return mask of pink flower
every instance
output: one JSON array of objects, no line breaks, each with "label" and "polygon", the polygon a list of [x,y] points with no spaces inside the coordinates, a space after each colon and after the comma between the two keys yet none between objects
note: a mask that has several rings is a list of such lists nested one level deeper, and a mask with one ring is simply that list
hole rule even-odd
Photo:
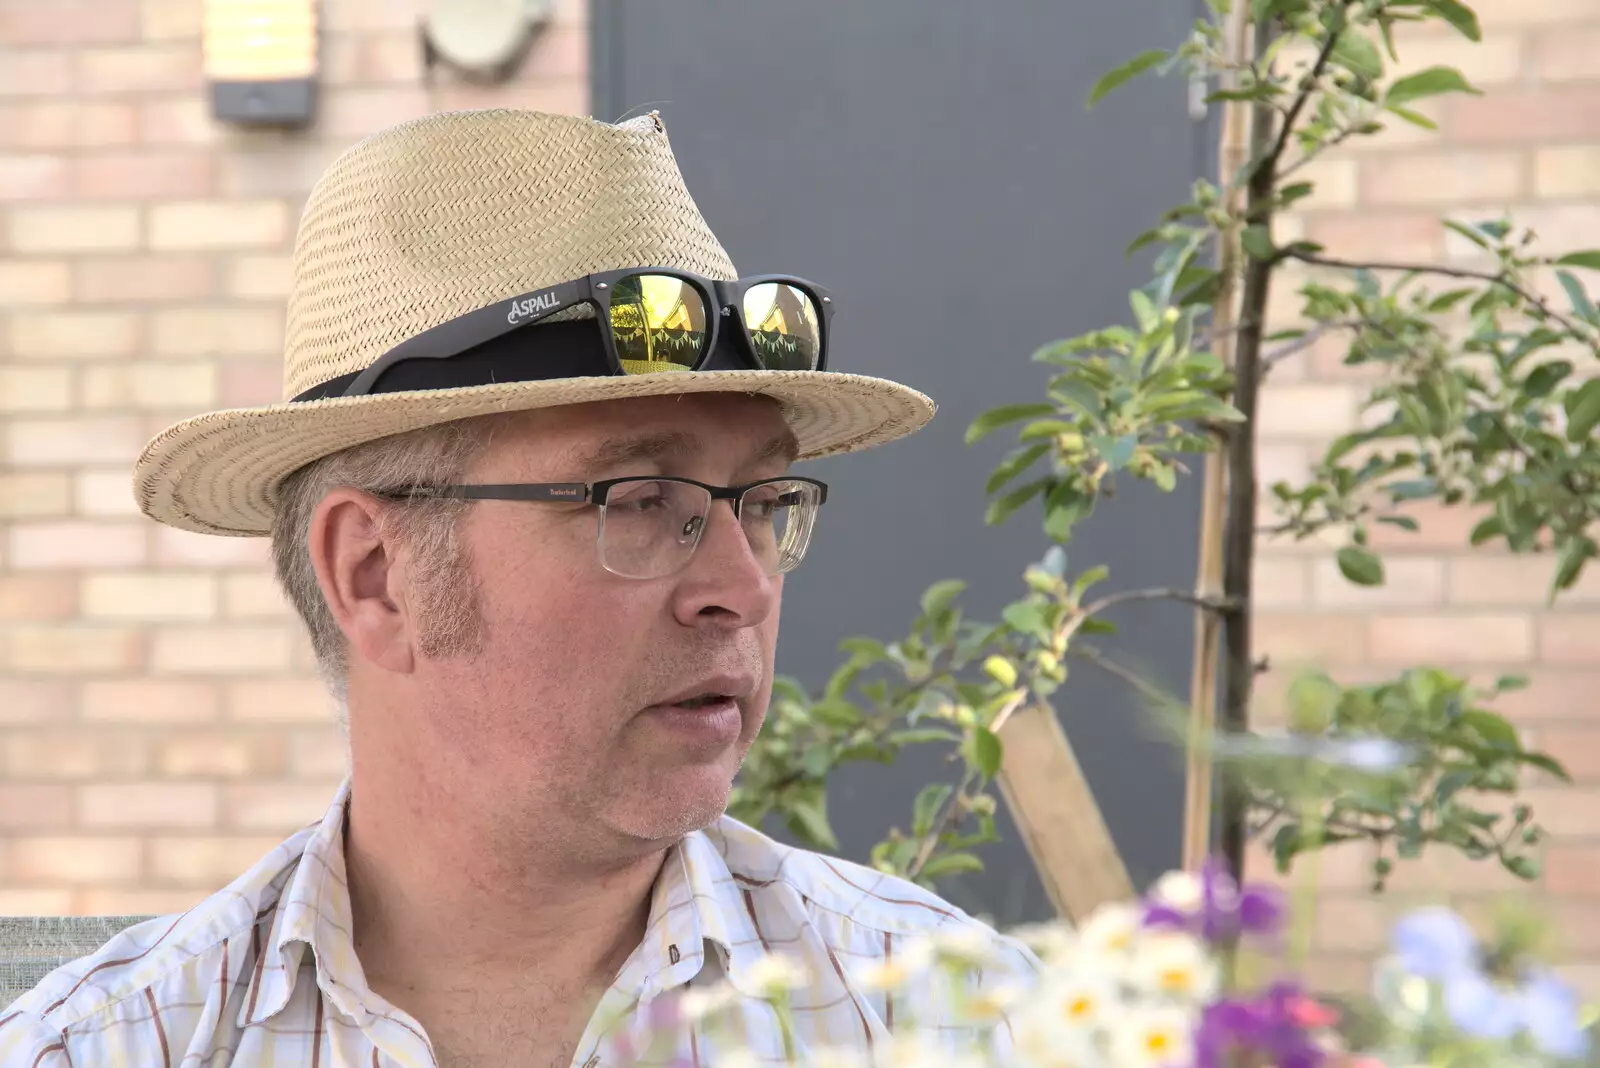
[{"label": "pink flower", "polygon": [[[1321,1029],[1331,1027],[1337,1024],[1340,1018],[1337,1010],[1306,997],[1293,1000],[1288,1008],[1290,1017],[1303,1028],[1312,1029]],[[1377,1061],[1369,1065],[1352,1065],[1351,1068],[1383,1068]]]}]

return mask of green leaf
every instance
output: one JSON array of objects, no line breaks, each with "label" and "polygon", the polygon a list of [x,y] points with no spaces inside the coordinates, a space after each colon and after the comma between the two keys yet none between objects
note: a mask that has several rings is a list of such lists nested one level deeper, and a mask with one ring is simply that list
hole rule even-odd
[{"label": "green leaf", "polygon": [[985,412],[978,417],[968,428],[965,435],[965,443],[971,445],[1001,426],[1024,419],[1041,417],[1055,413],[1056,409],[1053,405],[1046,403],[1024,403],[1000,406]]},{"label": "green leaf", "polygon": [[1281,874],[1289,872],[1294,856],[1302,845],[1299,824],[1287,823],[1279,827],[1274,835],[1271,847],[1277,871]]},{"label": "green leaf", "polygon": [[1559,281],[1571,302],[1574,312],[1581,318],[1589,322],[1595,322],[1597,317],[1595,308],[1581,283],[1570,271],[1561,270],[1556,272]]},{"label": "green leaf", "polygon": [[1448,229],[1456,233],[1476,246],[1486,250],[1490,248],[1490,241],[1478,228],[1470,224],[1460,222],[1453,220],[1446,219],[1441,222]]},{"label": "green leaf", "polygon": [[949,730],[938,728],[915,728],[893,732],[889,737],[894,744],[903,746],[939,742],[960,741],[960,736]]},{"label": "green leaf", "polygon": [[926,836],[933,829],[934,823],[953,790],[953,785],[946,783],[935,783],[923,787],[916,796],[913,807],[912,833],[919,837]]},{"label": "green leaf", "polygon": [[1568,394],[1564,401],[1564,406],[1568,416],[1566,436],[1569,441],[1576,443],[1586,441],[1600,422],[1600,379],[1591,379],[1582,386]]},{"label": "green leaf", "polygon": [[1045,490],[1050,485],[1050,478],[1036,480],[1016,489],[993,501],[988,506],[985,516],[986,524],[997,525],[1003,522],[1020,507]]},{"label": "green leaf", "polygon": [[792,803],[787,813],[787,824],[793,833],[812,844],[813,848],[829,851],[838,850],[838,842],[823,807],[823,801],[806,800]]},{"label": "green leaf", "polygon": [[1434,804],[1441,806],[1448,802],[1457,792],[1473,781],[1477,774],[1476,769],[1457,769],[1442,775],[1435,786],[1434,795]]},{"label": "green leaf", "polygon": [[949,607],[965,588],[967,582],[957,579],[948,579],[936,582],[928,587],[922,595],[920,601],[923,614],[929,616],[934,615]]},{"label": "green leaf", "polygon": [[1472,529],[1469,536],[1469,542],[1471,546],[1476,547],[1504,533],[1504,526],[1498,516],[1489,516],[1477,523]]},{"label": "green leaf", "polygon": [[1381,586],[1384,581],[1384,569],[1381,559],[1368,549],[1354,545],[1341,548],[1337,555],[1337,562],[1340,570],[1346,579],[1361,586]]},{"label": "green leaf", "polygon": [[1391,85],[1384,98],[1385,107],[1404,106],[1418,99],[1450,92],[1459,92],[1482,96],[1481,91],[1470,84],[1458,70],[1445,66],[1432,66],[1397,80]]},{"label": "green leaf", "polygon": [[934,856],[925,864],[920,873],[920,878],[924,880],[933,880],[959,874],[982,871],[984,867],[982,861],[971,853],[950,853]]},{"label": "green leaf", "polygon": [[993,778],[998,772],[1001,766],[1003,754],[1003,748],[1000,738],[993,731],[981,726],[974,731],[974,762],[979,772],[987,778]]},{"label": "green leaf", "polygon": [[1548,396],[1562,380],[1572,373],[1574,366],[1570,360],[1559,359],[1538,365],[1529,374],[1523,385],[1523,392],[1530,398],[1542,398]]},{"label": "green leaf", "polygon": [[1501,858],[1505,869],[1522,879],[1531,881],[1537,879],[1540,874],[1539,863],[1532,858],[1524,856],[1510,856]]},{"label": "green leaf", "polygon": [[1269,260],[1274,256],[1275,250],[1267,227],[1255,223],[1245,228],[1240,237],[1241,245],[1247,254],[1258,260]]},{"label": "green leaf", "polygon": [[1556,265],[1571,266],[1600,270],[1600,250],[1582,250],[1569,253],[1560,257],[1553,261]]},{"label": "green leaf", "polygon": [[1429,131],[1436,131],[1439,125],[1423,114],[1412,109],[1401,106],[1389,106],[1387,110],[1396,116],[1413,125]]},{"label": "green leaf", "polygon": [[1389,515],[1378,517],[1376,521],[1382,524],[1390,525],[1414,533],[1419,531],[1420,526],[1417,520],[1409,516]]},{"label": "green leaf", "polygon": [[1593,539],[1586,536],[1580,536],[1570,541],[1561,551],[1558,566],[1552,582],[1553,590],[1557,591],[1570,589],[1576,582],[1588,561],[1600,554],[1600,548]]},{"label": "green leaf", "polygon": [[1371,39],[1354,29],[1346,29],[1341,34],[1330,55],[1332,61],[1358,75],[1372,81],[1383,75],[1383,63],[1380,53]]},{"label": "green leaf", "polygon": [[1570,775],[1558,761],[1544,753],[1524,753],[1521,757],[1523,762],[1538,768],[1567,783],[1572,781]]},{"label": "green leaf", "polygon": [[1112,470],[1119,470],[1131,460],[1137,447],[1136,435],[1126,434],[1114,438],[1108,435],[1094,435],[1086,439],[1088,444],[1099,453]]},{"label": "green leaf", "polygon": [[1041,443],[1013,453],[997,466],[986,483],[985,491],[986,495],[992,495],[1007,483],[1032,465],[1050,449],[1049,443]]},{"label": "green leaf", "polygon": [[1473,10],[1459,0],[1423,0],[1423,5],[1441,17],[1459,32],[1475,43],[1481,40],[1481,31],[1477,17]]},{"label": "green leaf", "polygon": [[1046,623],[1043,613],[1038,605],[1024,601],[1008,604],[1002,612],[1002,617],[1006,623],[1019,633],[1042,639],[1046,633]]},{"label": "green leaf", "polygon": [[1492,748],[1514,753],[1521,752],[1521,745],[1515,727],[1503,717],[1483,709],[1473,709],[1463,713],[1460,722],[1477,733]]},{"label": "green leaf", "polygon": [[1110,92],[1142,73],[1154,67],[1168,58],[1168,52],[1161,50],[1146,50],[1125,64],[1110,71],[1101,77],[1092,88],[1087,100],[1086,107],[1092,107]]}]

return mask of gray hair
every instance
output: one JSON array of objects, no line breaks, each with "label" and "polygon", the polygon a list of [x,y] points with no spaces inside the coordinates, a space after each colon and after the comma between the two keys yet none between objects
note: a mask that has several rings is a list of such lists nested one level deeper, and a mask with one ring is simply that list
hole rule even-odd
[{"label": "gray hair", "polygon": [[[459,481],[489,443],[491,418],[461,420],[364,443],[319,459],[291,473],[278,487],[271,537],[274,567],[279,584],[307,627],[321,675],[335,701],[340,730],[348,729],[347,681],[349,657],[345,639],[324,598],[311,561],[308,542],[312,515],[326,494],[337,487],[351,487],[371,493]],[[458,524],[467,501],[419,500],[391,504],[382,511],[381,534],[394,545],[404,547],[409,557],[419,621],[419,647],[429,655],[443,656],[473,648],[481,637],[481,619],[469,562],[458,537]]]}]

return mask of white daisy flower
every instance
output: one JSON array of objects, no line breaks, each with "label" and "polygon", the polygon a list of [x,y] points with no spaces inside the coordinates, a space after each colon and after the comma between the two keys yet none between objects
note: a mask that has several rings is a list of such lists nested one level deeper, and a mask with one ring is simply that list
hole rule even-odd
[{"label": "white daisy flower", "polygon": [[1150,890],[1150,897],[1154,900],[1185,913],[1194,912],[1204,903],[1204,883],[1197,874],[1185,871],[1170,871],[1162,876]]},{"label": "white daisy flower", "polygon": [[1139,989],[1191,1003],[1209,1000],[1219,991],[1221,975],[1217,963],[1200,940],[1183,933],[1162,932],[1148,935],[1140,941],[1137,951],[1133,955],[1128,973],[1129,978]]},{"label": "white daisy flower", "polygon": [[906,986],[912,979],[926,971],[935,962],[934,944],[927,938],[908,942],[886,959],[873,959],[853,963],[850,967],[851,974],[865,989],[875,992],[897,990]]},{"label": "white daisy flower", "polygon": [[1123,956],[1129,952],[1140,934],[1143,920],[1143,911],[1137,904],[1118,902],[1103,905],[1096,909],[1085,922],[1079,932],[1079,943],[1083,949],[1091,953],[1112,956]]},{"label": "white daisy flower", "polygon": [[1042,1015],[1066,1030],[1085,1034],[1105,1025],[1122,1011],[1122,1005],[1114,978],[1097,969],[1086,968],[1078,971],[1053,973],[1044,980],[1019,1011],[1020,1016]]},{"label": "white daisy flower", "polygon": [[1110,1063],[1117,1068],[1163,1068],[1190,1063],[1193,1055],[1192,1015],[1182,1009],[1167,1007],[1138,1009],[1129,1012],[1114,1022],[1110,1034]]},{"label": "white daisy flower", "polygon": [[805,967],[790,957],[775,953],[768,953],[751,964],[746,973],[747,981],[765,997],[773,997],[800,988],[810,981],[811,976]]},{"label": "white daisy flower", "polygon": [[699,1021],[733,1004],[739,997],[738,992],[725,981],[702,987],[691,987],[681,995],[679,1003],[680,1010],[685,1018],[691,1021]]},{"label": "white daisy flower", "polygon": [[1068,925],[1059,921],[1018,926],[1007,933],[1033,952],[1047,966],[1054,966],[1066,962],[1078,947],[1078,934]]}]

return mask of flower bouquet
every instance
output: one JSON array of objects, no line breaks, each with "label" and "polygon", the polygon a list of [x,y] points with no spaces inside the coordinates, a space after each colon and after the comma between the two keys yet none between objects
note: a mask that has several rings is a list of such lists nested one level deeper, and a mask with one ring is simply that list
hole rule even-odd
[{"label": "flower bouquet", "polygon": [[[897,1018],[893,1036],[867,1050],[811,1047],[792,1041],[792,1064],[824,1068],[986,1068],[1392,1068],[1505,1066],[1540,1068],[1589,1063],[1593,1008],[1512,939],[1479,940],[1461,915],[1441,907],[1418,908],[1397,920],[1365,997],[1336,997],[1317,992],[1315,973],[1297,975],[1287,953],[1292,915],[1286,899],[1275,886],[1237,885],[1220,864],[1198,873],[1174,872],[1157,881],[1143,900],[1104,906],[1076,930],[1058,922],[1011,930],[1010,934],[1031,948],[1043,966],[1028,982],[977,988],[963,980],[985,964],[987,942],[970,934],[930,938],[892,961],[856,971],[859,985],[888,993],[929,981],[943,993],[938,1021]],[[718,1017],[740,996],[721,986],[696,991],[651,1013],[659,1031],[691,1026],[711,1039],[700,1062],[710,1068],[742,1068],[765,1062],[741,1047],[734,1032],[719,1034]],[[806,980],[789,961],[774,956],[765,962],[765,989],[785,1021],[784,998]],[[951,1024],[968,1026],[977,1039],[951,1040]]]}]

